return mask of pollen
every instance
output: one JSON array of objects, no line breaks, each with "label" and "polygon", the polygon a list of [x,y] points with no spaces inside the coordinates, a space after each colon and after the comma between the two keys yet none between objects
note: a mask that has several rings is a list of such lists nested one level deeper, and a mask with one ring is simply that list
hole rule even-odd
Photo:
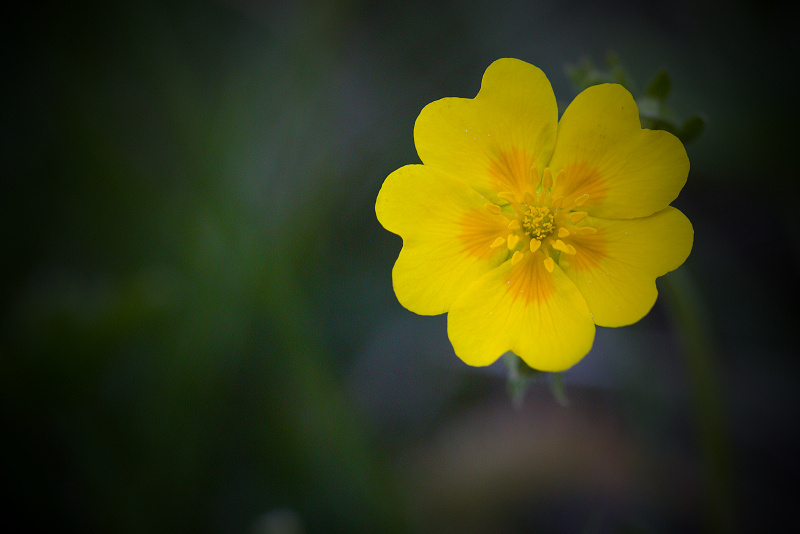
[{"label": "pollen", "polygon": [[522,218],[522,227],[527,235],[532,239],[540,240],[546,238],[553,232],[554,228],[555,214],[548,208],[544,206],[528,206]]}]

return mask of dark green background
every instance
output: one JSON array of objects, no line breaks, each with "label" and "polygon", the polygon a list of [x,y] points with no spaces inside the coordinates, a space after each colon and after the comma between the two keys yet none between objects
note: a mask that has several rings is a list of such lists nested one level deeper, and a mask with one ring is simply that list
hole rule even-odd
[{"label": "dark green background", "polygon": [[[798,388],[797,333],[798,268],[796,72],[799,48],[788,11],[777,2],[731,3],[720,9],[703,2],[477,1],[453,2],[229,2],[38,2],[6,9],[3,19],[3,169],[1,194],[0,375],[4,523],[63,532],[355,532],[751,532],[796,519]],[[443,96],[475,96],[485,67],[499,57],[517,57],[545,70],[562,105],[575,96],[564,68],[587,58],[599,64],[614,51],[640,88],[662,66],[673,78],[670,106],[679,119],[700,111],[709,120],[706,134],[688,147],[693,170],[677,204],[695,224],[695,249],[680,273],[695,291],[688,298],[711,348],[714,381],[696,384],[664,298],[640,324],[620,330],[599,329],[594,351],[565,376],[569,407],[558,406],[544,381],[533,385],[519,411],[507,398],[502,367],[468,368],[455,357],[446,337],[446,318],[417,317],[399,306],[391,289],[391,267],[402,243],[375,221],[374,200],[386,174],[417,159],[411,131],[421,107]],[[724,441],[704,449],[703,392],[719,403]]]}]

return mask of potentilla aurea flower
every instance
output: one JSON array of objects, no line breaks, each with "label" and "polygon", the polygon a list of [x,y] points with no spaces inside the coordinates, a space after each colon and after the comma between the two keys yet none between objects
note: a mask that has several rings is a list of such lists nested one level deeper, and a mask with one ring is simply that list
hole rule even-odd
[{"label": "potentilla aurea flower", "polygon": [[669,132],[642,129],[635,100],[623,86],[612,84],[592,86],[578,95],[559,120],[555,97],[547,78],[538,68],[517,59],[500,59],[488,67],[476,98],[445,98],[425,106],[415,124],[414,139],[422,164],[404,166],[387,177],[377,199],[376,214],[384,228],[403,237],[403,247],[393,270],[393,285],[399,302],[408,309],[422,315],[448,314],[448,334],[456,354],[469,365],[488,365],[510,350],[536,370],[561,371],[571,367],[591,350],[596,326],[617,327],[637,322],[652,308],[657,296],[655,279],[680,266],[687,259],[693,243],[693,227],[682,213],[670,205],[685,184],[690,165],[683,144]]}]

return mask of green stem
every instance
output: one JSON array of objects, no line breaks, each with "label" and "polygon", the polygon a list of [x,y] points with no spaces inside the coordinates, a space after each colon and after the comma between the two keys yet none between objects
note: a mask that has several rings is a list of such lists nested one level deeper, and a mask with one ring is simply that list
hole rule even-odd
[{"label": "green stem", "polygon": [[702,463],[706,504],[706,518],[708,531],[723,533],[736,532],[731,490],[732,485],[730,463],[730,455],[722,390],[718,380],[715,364],[715,352],[708,315],[690,273],[684,267],[659,279],[665,304],[682,345],[688,373],[696,421]]}]

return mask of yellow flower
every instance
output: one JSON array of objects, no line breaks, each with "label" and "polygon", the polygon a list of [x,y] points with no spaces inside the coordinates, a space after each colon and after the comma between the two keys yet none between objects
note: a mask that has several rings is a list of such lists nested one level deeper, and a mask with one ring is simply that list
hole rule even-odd
[{"label": "yellow flower", "polygon": [[652,307],[658,295],[654,279],[680,266],[688,257],[693,241],[693,226],[681,212],[670,206],[686,182],[690,165],[683,144],[669,132],[642,129],[635,100],[621,85],[609,84],[590,87],[577,96],[559,120],[555,97],[547,78],[540,69],[516,59],[500,59],[488,67],[476,98],[446,98],[427,105],[420,114],[414,128],[415,145],[423,164],[405,166],[387,176],[376,201],[377,218],[386,229],[403,237],[403,247],[393,270],[393,285],[398,299],[405,308],[422,315],[448,314],[448,334],[456,354],[469,365],[486,366],[510,350],[534,369],[559,372],[574,365],[591,350],[596,326],[619,327],[639,321]]}]

